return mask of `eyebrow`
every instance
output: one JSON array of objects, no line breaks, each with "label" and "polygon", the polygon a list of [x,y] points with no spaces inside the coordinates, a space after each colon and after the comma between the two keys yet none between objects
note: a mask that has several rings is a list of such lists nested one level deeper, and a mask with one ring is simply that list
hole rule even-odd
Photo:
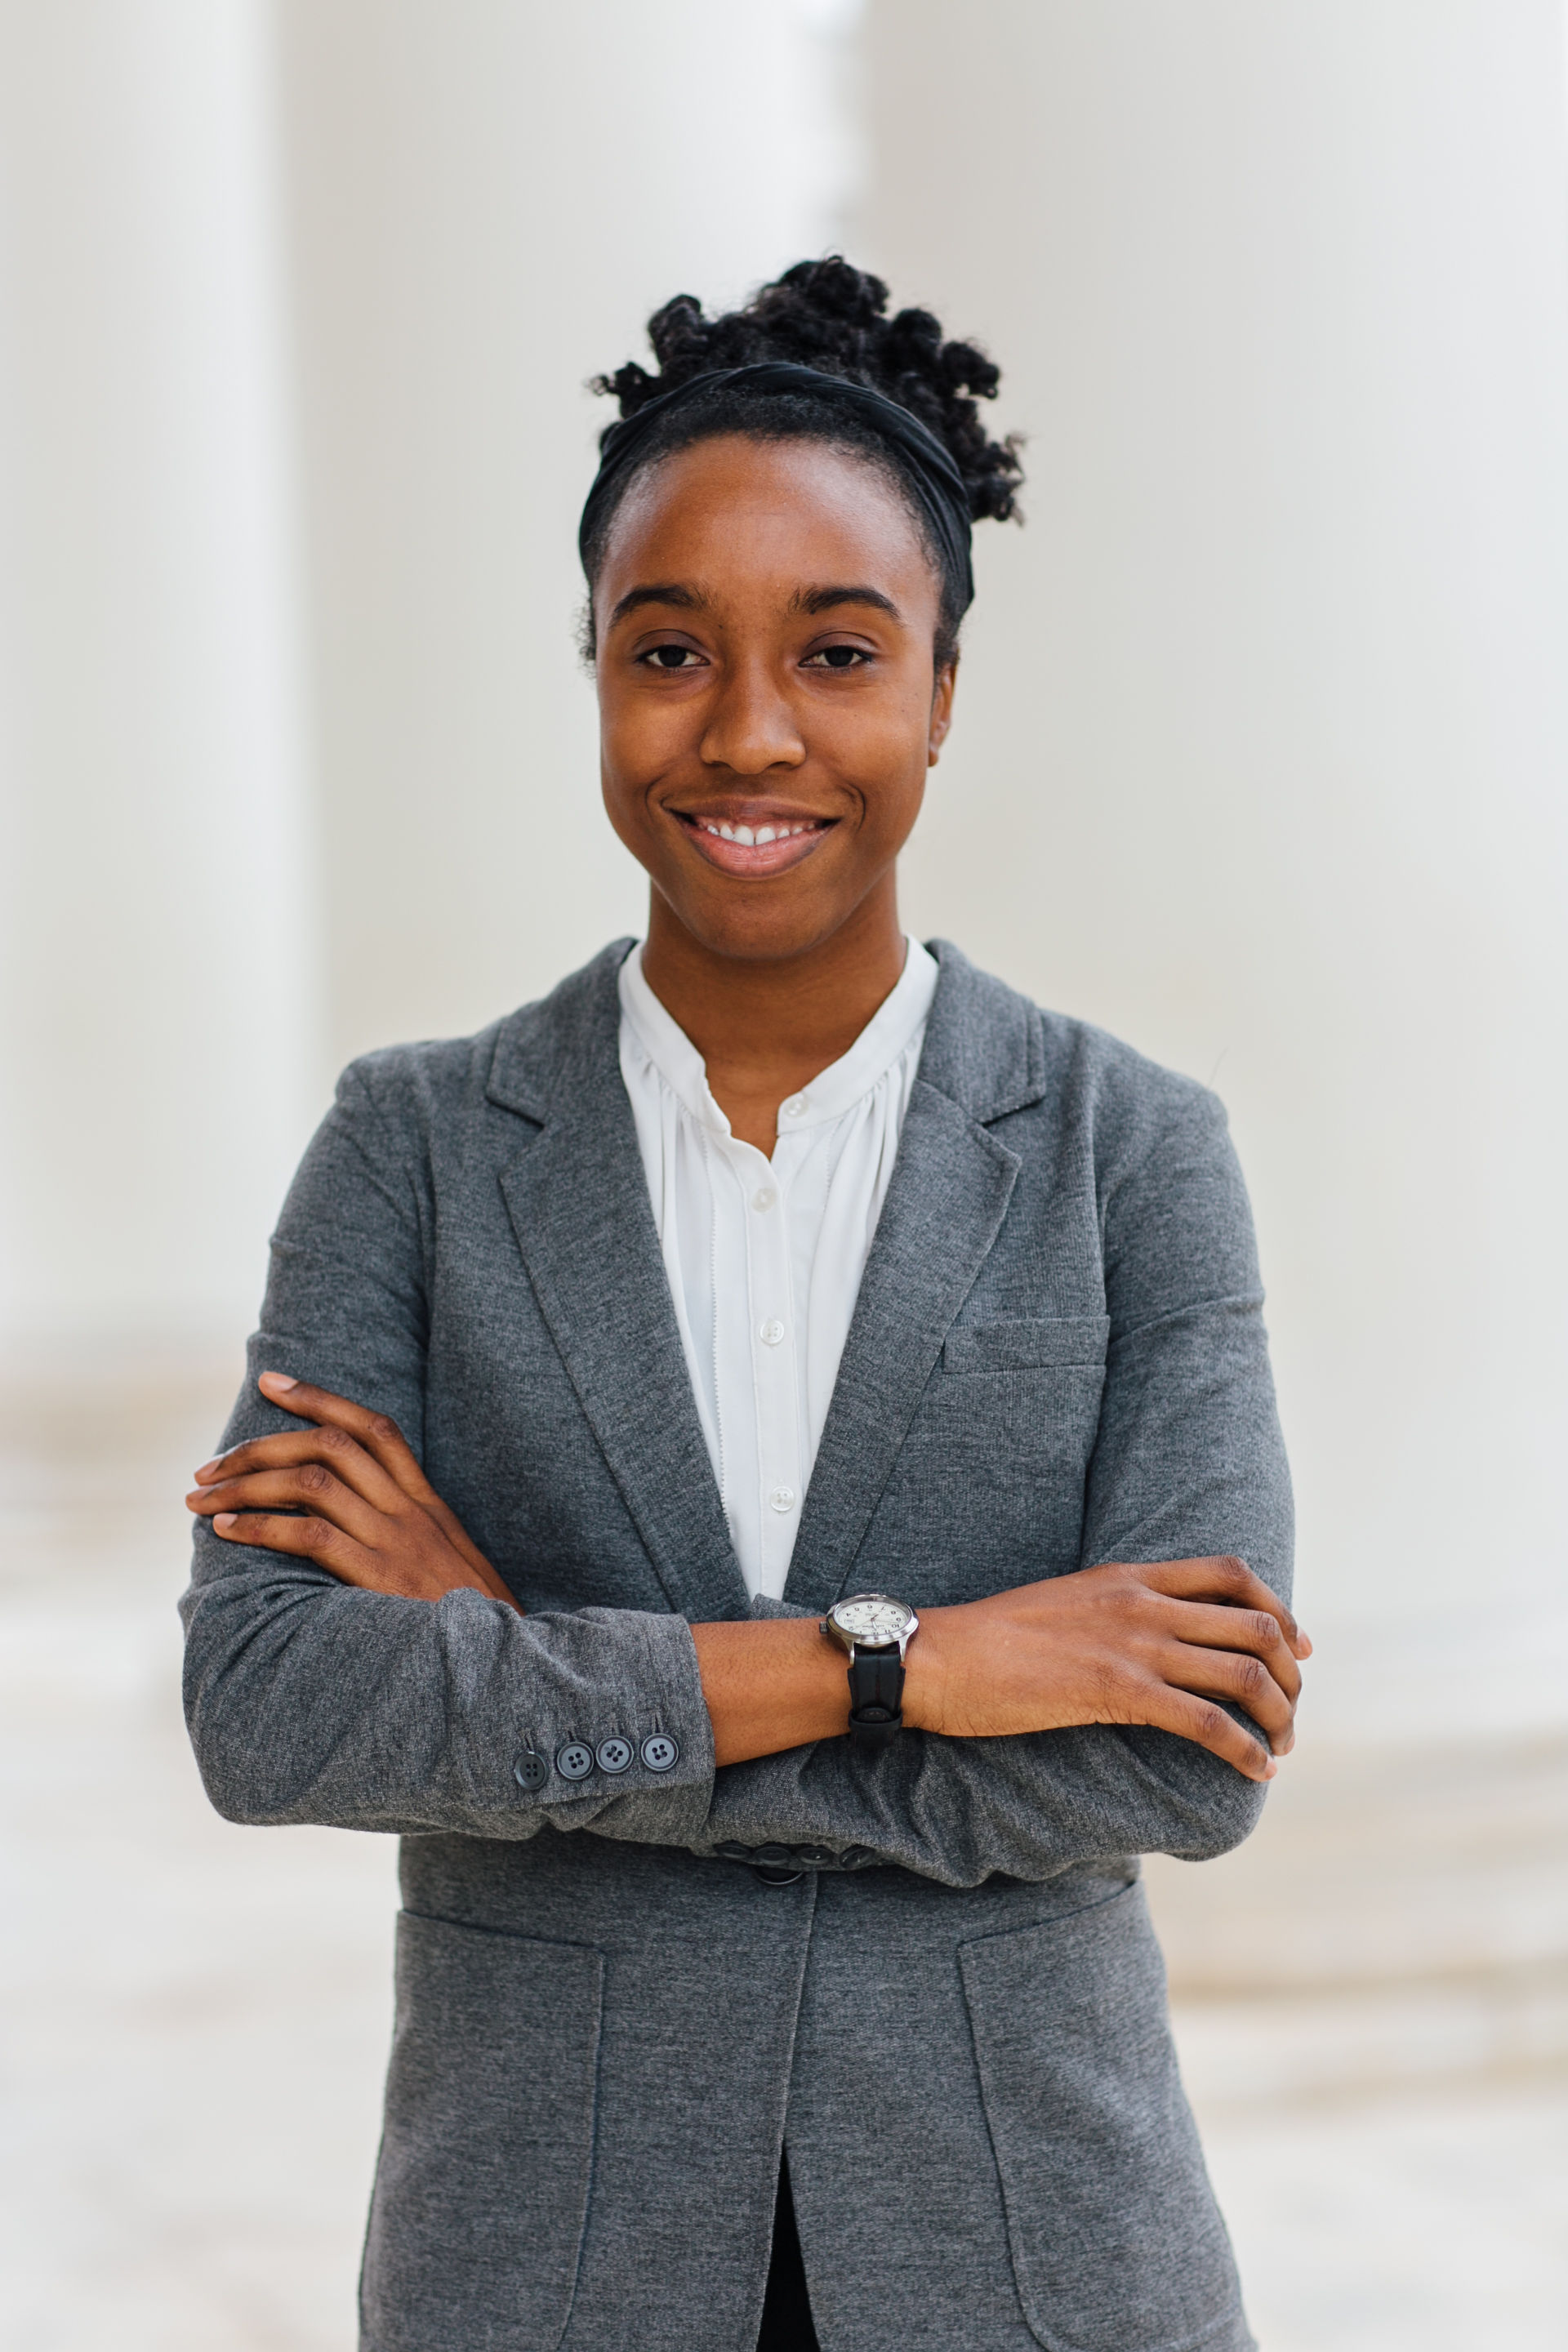
[{"label": "eyebrow", "polygon": [[[881,591],[866,584],[833,584],[797,590],[791,600],[792,609],[813,616],[850,604],[868,606],[884,612],[901,624],[903,616],[893,600]],[[641,584],[628,591],[618,600],[610,615],[610,627],[640,608],[657,604],[693,613],[707,609],[710,599],[698,590],[677,583]]]},{"label": "eyebrow", "polygon": [[660,604],[693,612],[703,610],[709,600],[696,590],[676,583],[649,583],[633,588],[618,600],[610,616],[611,627],[630,613],[650,604]]},{"label": "eyebrow", "polygon": [[870,606],[886,613],[900,623],[904,618],[893,600],[882,592],[865,584],[830,585],[797,591],[792,601],[794,609],[813,615],[847,604],[853,604]]}]

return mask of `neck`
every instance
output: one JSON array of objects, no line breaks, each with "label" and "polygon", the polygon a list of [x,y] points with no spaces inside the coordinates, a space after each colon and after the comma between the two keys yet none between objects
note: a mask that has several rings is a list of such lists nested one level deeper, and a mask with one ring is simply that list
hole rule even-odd
[{"label": "neck", "polygon": [[770,1153],[775,1138],[778,1104],[845,1054],[902,976],[907,948],[898,915],[895,877],[891,872],[833,935],[786,959],[752,959],[723,955],[694,938],[656,891],[642,967],[650,988],[703,1056],[710,1090],[738,1135]]}]

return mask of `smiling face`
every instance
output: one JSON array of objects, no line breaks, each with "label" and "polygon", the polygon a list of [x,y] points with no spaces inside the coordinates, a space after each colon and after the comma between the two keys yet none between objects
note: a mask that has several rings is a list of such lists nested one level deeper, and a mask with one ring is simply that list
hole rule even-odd
[{"label": "smiling face", "polygon": [[759,962],[804,956],[854,923],[891,911],[895,860],[912,826],[950,719],[953,668],[932,674],[940,582],[919,530],[897,488],[865,457],[812,440],[759,441],[727,433],[664,457],[633,486],[614,519],[595,588],[604,796],[614,827],[653,880],[652,936],[672,920],[707,954]]}]

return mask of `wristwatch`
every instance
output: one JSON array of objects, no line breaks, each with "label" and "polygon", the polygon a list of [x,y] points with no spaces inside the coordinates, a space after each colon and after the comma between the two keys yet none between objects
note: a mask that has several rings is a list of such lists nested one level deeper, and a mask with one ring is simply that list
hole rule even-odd
[{"label": "wristwatch", "polygon": [[873,1592],[857,1595],[836,1603],[821,1624],[821,1631],[847,1652],[850,1702],[847,1730],[851,1745],[863,1753],[877,1754],[889,1745],[901,1726],[901,1698],[905,1677],[904,1656],[920,1622],[912,1606],[886,1595]]}]

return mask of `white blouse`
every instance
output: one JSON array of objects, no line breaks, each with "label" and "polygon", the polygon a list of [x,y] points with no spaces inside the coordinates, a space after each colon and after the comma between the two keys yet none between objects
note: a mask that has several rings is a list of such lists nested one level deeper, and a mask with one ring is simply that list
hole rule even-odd
[{"label": "white blouse", "polygon": [[773,1159],[736,1137],[709,1089],[702,1057],[647,986],[637,947],[620,968],[620,1057],[692,1388],[737,1554],[750,1592],[782,1598],[800,1516],[870,1246],[893,1167],[939,971],[933,958],[910,939],[902,977],[846,1055],[782,1104]]}]

